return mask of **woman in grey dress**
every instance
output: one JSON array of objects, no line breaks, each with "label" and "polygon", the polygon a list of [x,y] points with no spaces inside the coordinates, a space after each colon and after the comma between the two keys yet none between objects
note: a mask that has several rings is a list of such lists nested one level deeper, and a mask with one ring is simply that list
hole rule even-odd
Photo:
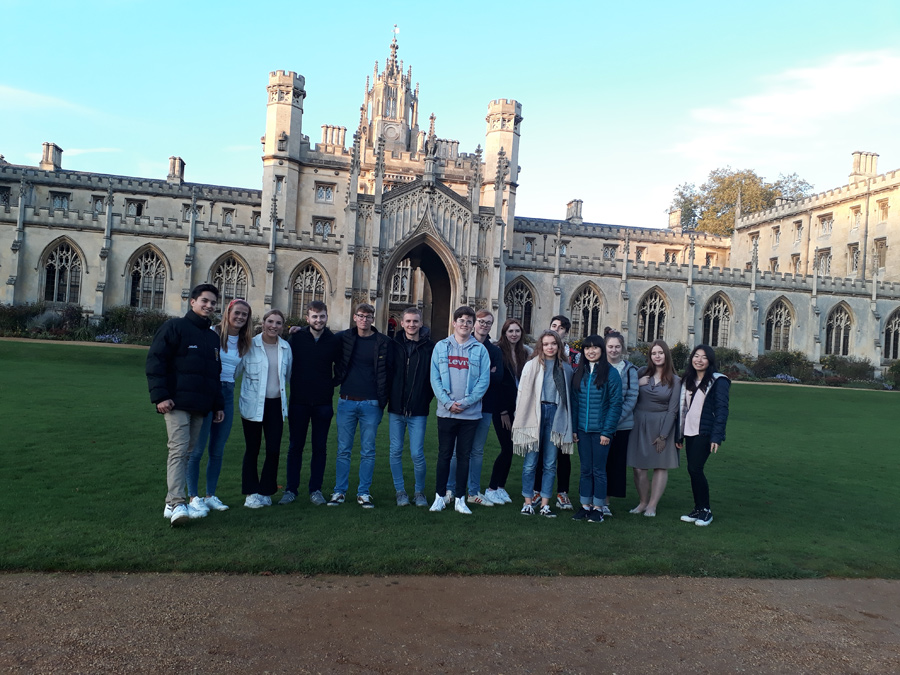
[{"label": "woman in grey dress", "polygon": [[[678,377],[674,369],[670,350],[664,341],[656,340],[651,345],[649,366],[639,372],[639,393],[634,412],[634,428],[628,439],[627,464],[633,468],[634,481],[641,502],[629,513],[655,517],[658,503],[664,493],[668,476],[668,469],[679,467],[679,455],[675,445],[675,428],[680,390]],[[652,486],[649,474],[653,469]]]}]

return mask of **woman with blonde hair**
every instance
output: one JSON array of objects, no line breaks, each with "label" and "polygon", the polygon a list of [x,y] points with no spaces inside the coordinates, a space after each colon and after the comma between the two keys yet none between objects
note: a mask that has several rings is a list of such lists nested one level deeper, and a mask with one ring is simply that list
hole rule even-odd
[{"label": "woman with blonde hair", "polygon": [[[627,464],[632,467],[634,481],[639,497],[639,504],[629,512],[653,518],[667,484],[668,470],[679,467],[679,454],[675,444],[675,430],[680,390],[680,383],[674,367],[670,349],[664,341],[656,340],[651,345],[649,353],[650,364],[639,371],[637,404],[634,409],[634,427],[628,439]],[[652,487],[649,473],[652,469]]]},{"label": "woman with blonde hair", "polygon": [[[277,490],[277,476],[284,421],[288,412],[288,399],[285,388],[291,377],[292,354],[289,344],[280,337],[284,324],[284,315],[279,309],[271,309],[263,317],[262,332],[253,338],[250,350],[243,358],[241,364],[243,375],[239,404],[246,445],[242,468],[242,493],[246,495],[244,507],[257,508],[272,505],[271,497]],[[258,458],[264,434],[266,447],[265,458],[261,476],[258,470]]]},{"label": "woman with blonde hair", "polygon": [[562,341],[556,332],[548,330],[542,333],[535,349],[522,372],[517,399],[515,419],[512,425],[512,438],[515,453],[524,456],[522,479],[522,492],[525,502],[521,511],[522,515],[534,515],[533,491],[537,462],[543,455],[543,473],[540,494],[541,500],[540,515],[551,518],[557,517],[550,509],[549,504],[555,478],[558,453],[572,454],[575,442],[571,411],[571,391],[572,369],[564,356]]},{"label": "woman with blonde hair", "polygon": [[[187,483],[189,504],[191,508],[207,512],[211,509],[220,511],[229,509],[215,494],[223,460],[224,449],[233,426],[235,374],[242,357],[249,351],[251,342],[250,328],[251,322],[251,307],[244,299],[234,299],[229,304],[218,326],[213,327],[220,339],[221,387],[224,400],[224,421],[213,424],[211,413],[204,421],[198,440],[190,455],[187,470]],[[198,489],[200,462],[208,443],[209,457],[207,465],[205,498],[198,497]]]}]

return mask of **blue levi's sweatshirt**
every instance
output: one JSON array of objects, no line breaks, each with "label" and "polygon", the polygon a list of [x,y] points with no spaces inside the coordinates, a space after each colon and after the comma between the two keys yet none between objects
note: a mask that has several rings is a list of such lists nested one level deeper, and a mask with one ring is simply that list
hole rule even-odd
[{"label": "blue levi's sweatshirt", "polygon": [[[470,337],[468,341],[460,345],[453,335],[437,343],[432,356],[431,371],[431,384],[438,402],[436,416],[466,420],[478,420],[482,418],[481,400],[487,391],[490,375],[490,360],[487,350],[476,338]],[[451,413],[449,409],[455,400],[465,408],[461,413]]]}]

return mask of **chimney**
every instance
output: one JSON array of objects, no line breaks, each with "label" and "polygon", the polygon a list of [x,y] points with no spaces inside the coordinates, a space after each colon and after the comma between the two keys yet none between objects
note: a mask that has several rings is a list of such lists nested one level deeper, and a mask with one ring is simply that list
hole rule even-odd
[{"label": "chimney", "polygon": [[61,156],[63,151],[57,144],[45,142],[43,145],[43,152],[40,164],[40,169],[47,171],[59,171],[61,168]]},{"label": "chimney", "polygon": [[574,199],[567,204],[567,211],[566,220],[571,223],[577,225],[583,223],[582,214],[582,209],[583,201],[579,199]]},{"label": "chimney", "polygon": [[167,178],[168,183],[182,184],[184,181],[184,171],[185,163],[182,158],[173,156],[169,158],[169,172]]},{"label": "chimney", "polygon": [[681,230],[682,226],[681,217],[682,219],[682,209],[678,208],[677,209],[673,209],[668,212],[668,228],[674,230]]},{"label": "chimney", "polygon": [[852,170],[849,179],[849,183],[858,182],[877,175],[877,164],[878,154],[872,152],[856,151],[852,153]]}]

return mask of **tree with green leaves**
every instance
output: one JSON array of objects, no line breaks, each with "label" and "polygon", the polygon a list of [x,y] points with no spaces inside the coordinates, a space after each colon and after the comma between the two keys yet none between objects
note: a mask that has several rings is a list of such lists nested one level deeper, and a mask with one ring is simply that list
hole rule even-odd
[{"label": "tree with green leaves", "polygon": [[752,170],[736,170],[726,167],[711,171],[706,182],[698,188],[692,183],[681,184],[675,189],[671,209],[681,209],[681,226],[686,229],[695,228],[700,231],[729,236],[734,229],[735,211],[740,198],[742,215],[766,209],[775,205],[776,199],[799,199],[811,194],[814,187],[795,173],[788,175],[781,174],[777,180],[770,183]]}]

